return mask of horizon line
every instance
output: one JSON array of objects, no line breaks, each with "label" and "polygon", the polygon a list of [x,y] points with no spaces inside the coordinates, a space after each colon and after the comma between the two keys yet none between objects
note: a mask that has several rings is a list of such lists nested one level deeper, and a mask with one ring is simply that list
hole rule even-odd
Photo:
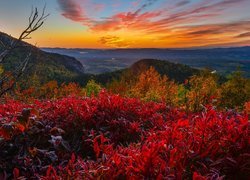
[{"label": "horizon line", "polygon": [[69,47],[37,47],[40,49],[66,49],[70,50],[71,49],[81,49],[98,50],[126,50],[147,49],[151,49],[168,50],[166,49],[173,50],[190,50],[211,49],[222,49],[239,48],[250,48],[250,45],[245,45],[247,46],[215,46],[211,47],[207,46],[201,46],[189,47],[177,48],[173,47],[169,47],[163,48],[165,47],[160,48],[154,47],[142,48],[138,47],[132,48],[134,47],[128,48],[97,48],[79,47],[73,47],[67,48]]}]

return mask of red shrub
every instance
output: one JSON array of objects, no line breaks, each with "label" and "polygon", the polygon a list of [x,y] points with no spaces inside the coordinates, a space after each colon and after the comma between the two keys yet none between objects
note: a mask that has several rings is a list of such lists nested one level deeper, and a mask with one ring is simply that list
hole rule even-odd
[{"label": "red shrub", "polygon": [[210,107],[202,112],[198,113],[188,114],[177,109],[171,109],[164,103],[142,102],[136,99],[126,98],[102,92],[98,97],[86,98],[69,97],[53,101],[37,101],[29,105],[16,101],[8,101],[0,106],[0,177],[13,178],[20,177],[50,179],[73,179],[77,178],[96,179],[141,179],[145,178],[150,179],[213,179],[225,177],[229,179],[239,178],[243,179],[249,177],[250,168],[249,147],[250,142],[248,129],[249,123],[247,116],[234,112],[219,112]]}]

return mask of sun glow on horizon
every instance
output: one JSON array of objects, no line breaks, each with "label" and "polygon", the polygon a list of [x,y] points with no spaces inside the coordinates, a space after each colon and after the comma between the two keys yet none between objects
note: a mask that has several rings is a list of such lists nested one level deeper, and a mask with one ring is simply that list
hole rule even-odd
[{"label": "sun glow on horizon", "polygon": [[[40,47],[90,48],[174,48],[197,47],[237,46],[250,45],[250,12],[246,10],[250,5],[250,1],[246,0],[134,0],[130,1],[120,0],[105,0],[101,1],[95,0],[55,0],[57,1],[42,0],[38,2],[34,0],[27,0],[26,6],[16,0],[0,1],[0,21],[3,25],[0,30],[12,35],[16,37],[26,23],[29,7],[27,4],[42,8],[45,3],[47,4],[47,12],[51,14],[46,21],[43,28],[32,35],[32,39],[27,41]],[[16,17],[10,14],[7,7],[13,7],[16,11]]]}]

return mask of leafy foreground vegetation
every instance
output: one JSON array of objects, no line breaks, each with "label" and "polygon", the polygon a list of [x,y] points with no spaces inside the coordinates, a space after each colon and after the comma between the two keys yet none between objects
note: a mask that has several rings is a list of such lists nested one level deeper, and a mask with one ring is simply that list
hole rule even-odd
[{"label": "leafy foreground vegetation", "polygon": [[0,179],[26,177],[31,178],[54,179],[141,179],[145,178],[150,179],[216,179],[220,178],[233,179],[246,179],[250,176],[249,131],[249,122],[246,114],[233,111],[219,111],[208,105],[202,112],[192,113],[187,113],[179,109],[168,107],[166,103],[144,102],[134,98],[127,98],[101,91],[97,97],[68,97],[55,100],[37,100],[29,104],[14,100],[6,100],[0,107],[1,129],[0,154],[1,158],[0,165],[1,170]]},{"label": "leafy foreground vegetation", "polygon": [[225,82],[220,84],[216,75],[205,71],[188,79],[182,84],[177,83],[165,76],[161,76],[154,68],[150,68],[137,74],[128,72],[122,75],[120,79],[107,84],[104,88],[91,79],[84,88],[75,83],[62,84],[52,81],[41,86],[36,84],[24,90],[18,87],[1,98],[0,111],[0,179],[6,179],[10,178],[19,179],[27,178],[32,179],[200,179],[248,179],[250,175],[250,150],[249,125],[250,103],[250,86],[249,79],[243,78],[239,72],[235,73]]}]

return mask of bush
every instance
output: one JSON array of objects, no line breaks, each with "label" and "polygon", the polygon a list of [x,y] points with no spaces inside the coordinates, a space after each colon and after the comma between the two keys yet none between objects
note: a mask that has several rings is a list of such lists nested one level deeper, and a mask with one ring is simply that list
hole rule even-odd
[{"label": "bush", "polygon": [[209,107],[203,112],[187,114],[175,108],[170,108],[164,103],[144,102],[131,98],[125,98],[102,91],[97,97],[85,98],[69,97],[58,100],[35,101],[31,104],[26,104],[19,101],[8,100],[0,106],[0,178],[15,178],[70,179],[162,179],[166,178],[173,179],[204,179],[209,178],[248,179],[250,170],[249,145],[250,141],[248,128],[249,124],[248,117],[233,111],[221,112]]},{"label": "bush", "polygon": [[90,80],[87,84],[85,88],[86,94],[86,95],[90,97],[90,96],[95,95],[93,96],[97,96],[101,90],[102,89],[100,85],[95,82],[94,80]]}]

